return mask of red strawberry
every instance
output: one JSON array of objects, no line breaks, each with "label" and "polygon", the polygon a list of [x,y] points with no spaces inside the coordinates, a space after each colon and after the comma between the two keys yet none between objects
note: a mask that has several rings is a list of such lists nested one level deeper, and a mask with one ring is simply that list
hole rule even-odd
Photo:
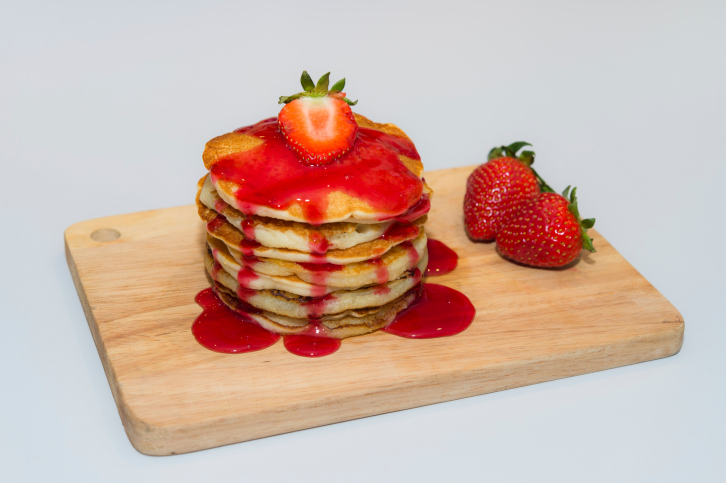
[{"label": "red strawberry", "polygon": [[341,92],[345,84],[345,78],[338,82],[328,91],[329,73],[322,76],[316,86],[305,70],[300,80],[305,91],[291,96],[281,97],[279,103],[285,104],[278,116],[278,124],[288,144],[302,160],[310,164],[321,165],[328,164],[351,149],[356,138],[358,127],[349,105],[355,105],[357,101],[353,102],[345,98],[345,93]]},{"label": "red strawberry", "polygon": [[565,265],[577,258],[582,248],[595,252],[591,239],[586,231],[594,225],[595,219],[581,220],[574,188],[568,200],[569,186],[561,195],[551,192],[543,192],[522,207],[518,214],[503,227],[496,237],[497,248],[502,255],[515,261],[528,265],[540,267],[557,267]]},{"label": "red strawberry", "polygon": [[534,151],[523,151],[518,158],[516,154],[521,148],[531,144],[524,142],[517,142],[510,145],[492,149],[488,157],[489,161],[476,169],[468,178],[464,204],[465,224],[470,237],[476,240],[492,240],[504,224],[512,218],[525,203],[537,196],[540,191],[536,175],[530,167],[534,159]]}]

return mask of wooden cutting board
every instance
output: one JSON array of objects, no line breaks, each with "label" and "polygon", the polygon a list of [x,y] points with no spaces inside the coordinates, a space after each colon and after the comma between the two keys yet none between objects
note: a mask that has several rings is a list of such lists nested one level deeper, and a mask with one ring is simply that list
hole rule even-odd
[{"label": "wooden cutting board", "polygon": [[498,256],[492,243],[472,243],[465,235],[461,210],[465,181],[472,167],[428,172],[425,177],[435,192],[427,229],[430,237],[444,241],[461,256],[456,271],[429,281],[448,285],[468,295],[478,312],[468,331],[453,337],[413,341],[382,332],[345,340],[336,354],[313,360],[288,353],[280,342],[260,352],[232,355],[216,353],[201,347],[192,336],[190,327],[201,310],[192,300],[197,292],[208,286],[202,259],[205,231],[193,205],[96,219],[74,224],[64,233],[68,263],[125,429],[134,448],[148,455],[178,454],[328,424],[492,392],[665,357],[677,353],[682,345],[684,322],[678,311],[652,286],[597,232],[591,231],[598,253],[584,253],[578,263],[564,270],[531,269],[511,263]]}]

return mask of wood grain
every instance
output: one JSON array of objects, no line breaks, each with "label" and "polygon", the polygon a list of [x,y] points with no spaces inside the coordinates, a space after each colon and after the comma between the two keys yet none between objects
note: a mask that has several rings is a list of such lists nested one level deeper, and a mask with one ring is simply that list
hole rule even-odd
[{"label": "wood grain", "polygon": [[454,337],[412,341],[381,332],[345,340],[337,353],[320,359],[301,358],[286,352],[281,342],[265,350],[249,354],[227,355],[206,350],[195,341],[189,328],[201,310],[193,301],[195,293],[208,286],[203,267],[204,228],[193,205],[89,220],[69,227],[65,234],[67,260],[123,423],[133,447],[148,455],[176,454],[567,377],[669,356],[680,351],[685,325],[679,312],[626,261],[600,234],[593,232],[598,253],[585,253],[576,264],[564,270],[531,269],[508,262],[496,254],[494,244],[470,242],[464,233],[461,206],[466,178],[472,167],[429,172],[425,177],[436,193],[427,228],[429,235],[450,245],[461,257],[456,271],[432,280],[464,292],[477,308],[477,317],[468,331]]}]

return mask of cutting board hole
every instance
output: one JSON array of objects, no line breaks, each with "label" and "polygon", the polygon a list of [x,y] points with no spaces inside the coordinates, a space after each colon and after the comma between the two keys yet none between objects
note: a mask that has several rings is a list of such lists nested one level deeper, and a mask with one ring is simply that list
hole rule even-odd
[{"label": "cutting board hole", "polygon": [[93,231],[90,236],[94,241],[101,242],[107,242],[117,240],[120,236],[120,232],[114,229],[110,228],[104,228]]}]

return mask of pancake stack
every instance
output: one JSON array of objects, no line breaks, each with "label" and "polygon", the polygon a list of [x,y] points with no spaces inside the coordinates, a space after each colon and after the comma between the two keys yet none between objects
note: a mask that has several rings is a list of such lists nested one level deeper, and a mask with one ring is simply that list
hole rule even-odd
[{"label": "pancake stack", "polygon": [[[199,181],[196,201],[199,215],[207,227],[205,265],[220,299],[233,310],[243,312],[262,327],[274,333],[312,335],[341,339],[375,331],[391,323],[399,313],[415,301],[420,292],[420,282],[428,261],[425,227],[431,191],[422,179],[423,166],[409,138],[393,124],[377,124],[355,113],[359,129],[355,146],[347,155],[327,166],[305,166],[285,151],[276,117],[213,139],[205,147],[203,158],[209,173]],[[393,155],[384,172],[378,167],[376,156],[388,156]],[[378,198],[361,189],[369,183],[369,190],[381,190]]]}]

